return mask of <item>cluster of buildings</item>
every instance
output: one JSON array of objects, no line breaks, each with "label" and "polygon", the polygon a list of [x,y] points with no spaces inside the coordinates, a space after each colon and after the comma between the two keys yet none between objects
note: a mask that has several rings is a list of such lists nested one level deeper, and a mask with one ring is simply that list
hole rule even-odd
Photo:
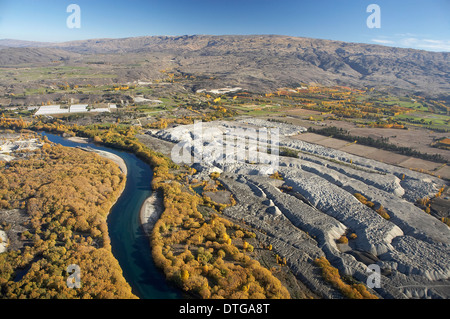
[{"label": "cluster of buildings", "polygon": [[34,115],[36,116],[43,115],[71,114],[76,113],[85,113],[90,112],[92,113],[111,112],[111,110],[115,110],[117,108],[116,104],[109,104],[108,107],[102,108],[89,108],[89,104],[75,104],[65,108],[61,108],[61,105],[47,105],[39,107],[39,108]]}]

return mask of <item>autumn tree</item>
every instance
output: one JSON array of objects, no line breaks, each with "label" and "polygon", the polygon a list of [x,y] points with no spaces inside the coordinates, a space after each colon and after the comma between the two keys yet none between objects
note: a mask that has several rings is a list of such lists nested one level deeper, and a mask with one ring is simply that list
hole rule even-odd
[{"label": "autumn tree", "polygon": [[[1,197],[14,209],[23,209],[30,219],[26,230],[22,232],[21,237],[30,244],[19,250],[11,250],[0,255],[0,296],[4,298],[135,298],[124,278],[118,263],[111,253],[106,223],[106,216],[125,185],[125,178],[116,164],[95,154],[48,143],[41,148],[29,154],[27,160],[11,160],[9,169],[0,168],[0,176],[5,176],[7,183],[3,182]],[[66,282],[66,267],[71,264],[78,264],[83,270],[83,286],[79,289],[68,289]],[[16,280],[15,274],[27,267],[29,268],[21,280]]]}]

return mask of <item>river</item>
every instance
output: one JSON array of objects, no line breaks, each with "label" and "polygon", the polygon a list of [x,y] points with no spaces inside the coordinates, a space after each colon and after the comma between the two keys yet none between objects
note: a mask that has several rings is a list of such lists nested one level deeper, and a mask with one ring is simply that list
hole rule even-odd
[{"label": "river", "polygon": [[141,299],[177,299],[182,298],[181,292],[167,282],[163,273],[155,265],[153,261],[148,237],[144,233],[140,223],[139,214],[141,206],[147,197],[152,193],[151,184],[153,173],[149,166],[133,154],[115,149],[104,147],[90,143],[77,143],[56,135],[45,133],[40,133],[47,137],[49,141],[69,147],[90,147],[100,150],[110,152],[119,156],[124,160],[127,166],[127,179],[125,189],[113,207],[107,219],[108,230],[111,241],[112,253],[118,261],[122,269],[125,278],[132,288],[133,293]]}]

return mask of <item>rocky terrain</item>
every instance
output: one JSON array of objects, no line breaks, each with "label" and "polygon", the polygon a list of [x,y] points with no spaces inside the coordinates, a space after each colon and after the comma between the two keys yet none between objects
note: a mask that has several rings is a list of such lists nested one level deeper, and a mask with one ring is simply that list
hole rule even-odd
[{"label": "rocky terrain", "polygon": [[[334,298],[339,294],[323,281],[313,262],[316,257],[324,256],[342,273],[365,283],[369,275],[368,266],[376,263],[381,269],[381,286],[374,290],[383,298],[448,298],[450,294],[450,228],[439,220],[415,205],[417,199],[434,196],[446,182],[436,177],[290,138],[294,131],[305,131],[300,127],[285,127],[278,138],[279,146],[298,151],[298,157],[279,157],[278,167],[264,162],[238,161],[227,161],[231,155],[224,151],[221,159],[218,152],[209,152],[211,144],[216,149],[241,138],[247,141],[246,151],[260,152],[274,146],[266,140],[233,135],[235,139],[224,138],[236,127],[257,129],[279,124],[261,120],[246,119],[239,121],[202,123],[203,132],[208,134],[208,139],[199,142],[198,136],[203,134],[190,125],[149,132],[154,137],[186,146],[194,146],[193,154],[203,152],[202,144],[207,147],[202,162],[193,164],[199,173],[193,176],[197,179],[208,179],[210,172],[217,171],[221,172],[219,180],[236,199],[237,204],[224,210],[224,214],[233,220],[242,220],[256,229],[259,239],[272,245],[279,255],[286,257],[288,264],[295,274],[312,290],[323,297]],[[357,192],[367,200],[366,204],[356,198]],[[349,242],[341,241],[342,236],[346,236]],[[278,171],[278,177],[269,176]],[[267,159],[262,155],[256,159]],[[382,209],[387,215],[381,215]]]},{"label": "rocky terrain", "polygon": [[27,156],[22,153],[29,151],[32,151],[38,148],[42,147],[43,143],[36,138],[23,138],[16,134],[3,134],[0,139],[0,161],[4,161],[8,162],[16,159],[17,154],[23,156]]},{"label": "rocky terrain", "polygon": [[[347,85],[357,87],[365,86],[396,91],[416,92],[427,95],[442,95],[448,93],[450,87],[449,64],[450,53],[441,53],[364,44],[284,36],[264,35],[240,36],[236,35],[224,36],[194,35],[190,36],[162,36],[116,39],[99,39],[61,43],[39,43],[8,40],[0,40],[0,66],[19,66],[23,64],[38,66],[54,66],[57,61],[59,66],[89,67],[89,77],[94,84],[134,81],[150,81],[160,76],[159,71],[163,69],[183,75],[195,76],[187,87],[194,91],[201,89],[208,90],[220,87],[237,86],[244,89],[258,92],[271,91],[284,86],[295,87],[303,83],[317,83],[323,85]],[[69,81],[86,79],[86,75],[77,79],[71,74]],[[41,76],[38,80],[44,80]]]}]

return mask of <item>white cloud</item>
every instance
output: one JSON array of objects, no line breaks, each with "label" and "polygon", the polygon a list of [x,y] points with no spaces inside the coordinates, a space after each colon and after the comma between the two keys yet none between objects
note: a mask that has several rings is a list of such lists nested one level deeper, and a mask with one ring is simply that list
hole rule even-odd
[{"label": "white cloud", "polygon": [[425,42],[439,44],[443,42],[439,40],[426,39],[422,40]]},{"label": "white cloud", "polygon": [[395,44],[395,42],[391,40],[381,39],[372,39],[371,41],[376,43],[383,44]]},{"label": "white cloud", "polygon": [[450,41],[441,40],[437,40],[423,39],[418,45],[418,47],[426,50],[439,51],[443,51],[450,52]]},{"label": "white cloud", "polygon": [[396,37],[402,37],[400,38],[407,37],[420,37],[420,35],[411,33],[398,33],[393,35]]},{"label": "white cloud", "polygon": [[375,38],[370,40],[374,43],[385,45],[407,48],[411,48],[416,49],[432,51],[450,52],[450,40],[441,40],[425,38],[415,37],[411,34],[397,34],[396,36],[392,37]]}]

